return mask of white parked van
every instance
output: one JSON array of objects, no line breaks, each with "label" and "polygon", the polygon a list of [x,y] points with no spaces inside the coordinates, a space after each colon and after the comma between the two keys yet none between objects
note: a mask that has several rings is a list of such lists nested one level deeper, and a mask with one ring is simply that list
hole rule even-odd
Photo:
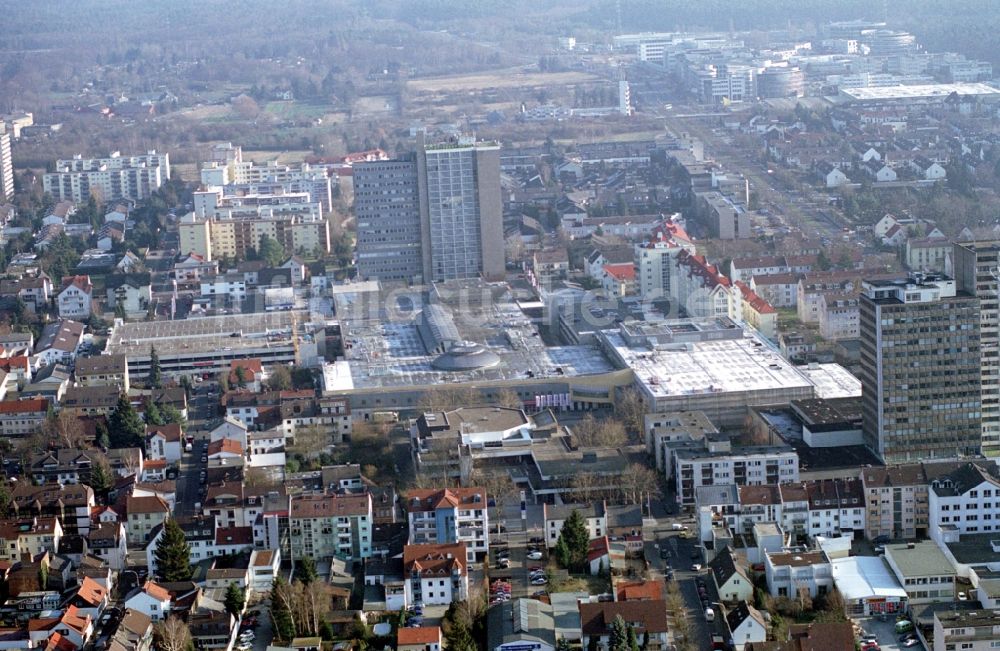
[{"label": "white parked van", "polygon": [[713,608],[705,608],[705,618],[706,622],[713,622],[715,618],[715,614]]}]

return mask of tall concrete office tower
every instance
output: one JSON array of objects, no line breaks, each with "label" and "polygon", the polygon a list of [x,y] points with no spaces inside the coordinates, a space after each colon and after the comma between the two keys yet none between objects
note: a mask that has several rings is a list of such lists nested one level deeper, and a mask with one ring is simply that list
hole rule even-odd
[{"label": "tall concrete office tower", "polygon": [[[464,139],[440,144],[425,144],[421,138],[413,155],[405,159],[357,164],[354,169],[355,207],[358,223],[358,254],[359,273],[363,278],[428,282],[482,277],[488,280],[502,280],[505,270],[499,164],[499,144]],[[419,268],[413,259],[419,253]]]},{"label": "tall concrete office tower", "polygon": [[956,243],[953,252],[953,264],[957,289],[976,296],[980,299],[981,392],[982,396],[982,453],[990,458],[1000,457],[1000,282],[1000,240],[972,241]]},{"label": "tall concrete office tower", "polygon": [[504,276],[505,266],[499,164],[499,143],[476,142],[471,138],[461,138],[457,142],[429,145],[419,140],[417,152],[424,276],[424,282],[482,277],[488,280],[501,280]]},{"label": "tall concrete office tower", "polygon": [[947,277],[927,275],[892,281],[867,281],[863,283],[860,308],[862,406],[863,434],[866,443],[886,464],[979,455],[981,435],[980,306],[976,296],[956,290],[955,281]]},{"label": "tall concrete office tower", "polygon": [[14,172],[11,149],[11,134],[3,133],[0,129],[0,202],[11,199],[14,193]]},{"label": "tall concrete office tower", "polygon": [[362,278],[414,282],[422,281],[423,263],[421,248],[421,220],[416,155],[407,159],[358,163],[353,166],[355,213],[357,227],[357,262],[359,274]]}]

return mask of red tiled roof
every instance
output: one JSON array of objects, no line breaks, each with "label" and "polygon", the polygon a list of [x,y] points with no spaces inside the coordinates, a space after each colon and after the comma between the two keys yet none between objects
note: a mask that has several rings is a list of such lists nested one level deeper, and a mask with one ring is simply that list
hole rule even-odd
[{"label": "red tiled roof", "polygon": [[397,645],[401,646],[406,645],[416,645],[439,644],[441,641],[441,629],[436,626],[423,627],[399,628],[397,636]]},{"label": "red tiled roof", "polygon": [[632,581],[619,584],[617,591],[617,601],[635,601],[664,599],[663,584],[656,581]]},{"label": "red tiled roof", "polygon": [[84,635],[91,619],[90,615],[81,615],[77,606],[70,606],[65,611],[61,619],[61,623],[73,629]]},{"label": "red tiled roof", "polygon": [[237,368],[243,368],[245,372],[244,375],[244,381],[248,382],[253,381],[255,377],[263,372],[261,359],[241,359],[231,361],[229,380],[230,386],[235,386],[239,380],[237,373]]},{"label": "red tiled roof", "polygon": [[[478,503],[482,506],[486,504],[486,489],[472,487],[466,488],[457,487],[444,489],[420,489],[412,490],[407,493],[407,511],[412,512],[421,512],[435,510],[444,506],[457,506],[461,504],[471,504]],[[477,495],[479,499],[477,503],[476,499]]]},{"label": "red tiled roof", "polygon": [[63,278],[62,285],[63,291],[71,285],[72,285],[84,292],[88,294],[92,292],[92,284],[89,276],[85,275],[76,275]]},{"label": "red tiled roof", "polygon": [[14,400],[0,401],[0,414],[17,414],[46,412],[48,408],[48,400],[44,398],[30,398],[23,400]]},{"label": "red tiled roof", "polygon": [[424,577],[441,576],[450,576],[454,570],[458,570],[460,574],[465,574],[467,554],[465,542],[446,544],[414,544],[405,546],[403,554],[404,577],[409,578],[412,572],[419,571]]},{"label": "red tiled roof", "polygon": [[158,601],[170,601],[170,592],[165,588],[151,581],[147,581],[141,590]]},{"label": "red tiled roof", "polygon": [[77,590],[77,595],[92,605],[96,606],[103,602],[108,593],[107,589],[90,577],[85,577]]},{"label": "red tiled roof", "polygon": [[634,263],[616,263],[612,264],[607,264],[603,266],[605,272],[617,280],[621,281],[634,280],[636,275],[635,267]]},{"label": "red tiled roof", "polygon": [[590,541],[588,547],[587,561],[591,562],[597,559],[610,554],[610,543],[607,536],[601,536]]},{"label": "red tiled roof", "polygon": [[752,308],[760,314],[772,314],[776,313],[775,308],[768,303],[765,299],[761,297],[755,292],[745,283],[738,280],[735,284],[740,290],[744,301],[748,303]]},{"label": "red tiled roof", "polygon": [[220,439],[210,443],[207,450],[209,456],[222,453],[230,453],[238,455],[243,455],[243,448],[240,442],[234,439]]}]

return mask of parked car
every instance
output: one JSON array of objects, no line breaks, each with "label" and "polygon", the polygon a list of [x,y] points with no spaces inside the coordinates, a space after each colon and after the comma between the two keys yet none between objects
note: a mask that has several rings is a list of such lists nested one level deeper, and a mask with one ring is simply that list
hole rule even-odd
[{"label": "parked car", "polygon": [[909,639],[901,643],[901,647],[907,648],[915,646],[920,644],[920,640],[916,638],[909,638]]},{"label": "parked car", "polygon": [[530,538],[529,542],[535,544],[543,544],[545,541],[543,537],[536,536]]},{"label": "parked car", "polygon": [[702,565],[697,563],[696,563],[692,565],[691,570],[695,572],[698,572],[702,570]]},{"label": "parked car", "polygon": [[960,601],[967,601],[968,597],[967,593],[963,591],[964,592],[958,592],[957,595],[957,600]]},{"label": "parked car", "polygon": [[664,548],[660,548],[659,555],[661,559],[668,559],[670,556],[670,551]]},{"label": "parked car", "polygon": [[540,560],[543,558],[543,554],[540,550],[535,550],[528,553],[526,557],[529,560]]},{"label": "parked car", "polygon": [[548,582],[546,576],[540,576],[531,579],[531,585],[546,585]]}]

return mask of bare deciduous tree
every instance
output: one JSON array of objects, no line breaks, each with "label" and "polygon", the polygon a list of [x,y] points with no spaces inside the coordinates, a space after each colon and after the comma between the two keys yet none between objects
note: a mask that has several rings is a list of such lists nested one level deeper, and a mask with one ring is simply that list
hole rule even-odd
[{"label": "bare deciduous tree", "polygon": [[628,433],[634,436],[638,434],[640,438],[644,438],[642,434],[644,417],[648,410],[645,402],[638,390],[630,386],[618,392],[618,399],[615,405],[615,413],[621,420]]},{"label": "bare deciduous tree", "polygon": [[579,423],[571,428],[577,439],[579,445],[589,447],[617,447],[628,443],[628,437],[623,423],[619,419],[609,417],[598,420],[588,413]]},{"label": "bare deciduous tree", "polygon": [[659,484],[657,474],[650,468],[642,464],[631,464],[627,470],[620,475],[618,486],[620,500],[624,503],[636,504],[647,495],[659,495]]},{"label": "bare deciduous tree", "polygon": [[434,387],[425,392],[421,398],[420,405],[426,411],[448,411],[464,407],[468,407],[481,405],[483,401],[482,394],[477,390],[467,385],[453,384],[445,384]]},{"label": "bare deciduous tree", "polygon": [[156,625],[154,630],[155,646],[159,651],[187,651],[191,643],[191,636],[187,624],[177,616],[170,616],[164,621]]},{"label": "bare deciduous tree", "polygon": [[498,406],[517,409],[523,409],[523,403],[515,391],[505,388],[499,392],[496,399],[496,403]]},{"label": "bare deciduous tree", "polygon": [[57,442],[63,447],[73,449],[82,449],[88,447],[84,426],[80,419],[66,410],[62,410],[46,420],[43,428],[44,432],[49,439]]}]

